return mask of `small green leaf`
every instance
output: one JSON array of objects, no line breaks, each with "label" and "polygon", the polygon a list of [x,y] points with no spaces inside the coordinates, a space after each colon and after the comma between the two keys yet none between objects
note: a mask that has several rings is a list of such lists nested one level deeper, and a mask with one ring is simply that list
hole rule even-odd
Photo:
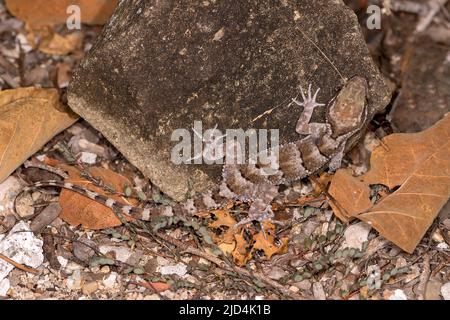
[{"label": "small green leaf", "polygon": [[140,267],[137,267],[133,269],[133,273],[137,275],[141,275],[145,273],[145,270],[144,269]]},{"label": "small green leaf", "polygon": [[304,280],[304,276],[299,274],[297,274],[295,275],[293,280],[296,282],[302,282],[300,281]]},{"label": "small green leaf", "polygon": [[314,264],[314,268],[319,271],[323,269],[323,267],[321,263],[317,262]]},{"label": "small green leaf", "polygon": [[147,197],[144,192],[140,191],[137,193],[138,198],[142,201],[146,201],[147,199]]},{"label": "small green leaf", "polygon": [[321,235],[318,239],[318,242],[321,243],[325,243],[327,241],[327,237],[325,235]]},{"label": "small green leaf", "polygon": [[99,256],[95,256],[90,259],[90,266],[97,266],[110,265],[114,265],[115,263],[116,262],[112,259],[104,257]]},{"label": "small green leaf", "polygon": [[342,257],[348,257],[349,253],[349,251],[346,247],[346,249],[342,250]]},{"label": "small green leaf", "polygon": [[128,197],[130,197],[132,193],[132,189],[128,186],[126,186],[124,190],[125,190],[125,195]]},{"label": "small green leaf", "polygon": [[203,239],[206,243],[211,245],[215,243],[214,242],[209,234],[209,233],[205,227],[200,227],[198,230],[199,234],[201,235]]},{"label": "small green leaf", "polygon": [[134,268],[135,267],[129,267],[125,269],[124,272],[125,274],[129,274],[133,272]]},{"label": "small green leaf", "polygon": [[307,206],[304,210],[304,214],[302,215],[306,218],[310,217],[315,211],[315,208],[310,206]]},{"label": "small green leaf", "polygon": [[391,276],[392,275],[388,272],[387,272],[383,274],[382,280],[385,281],[389,280]]}]

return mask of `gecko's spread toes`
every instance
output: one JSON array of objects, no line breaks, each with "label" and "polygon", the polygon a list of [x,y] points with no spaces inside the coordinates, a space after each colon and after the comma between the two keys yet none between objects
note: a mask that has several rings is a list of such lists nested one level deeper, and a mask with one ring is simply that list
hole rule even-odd
[{"label": "gecko's spread toes", "polygon": [[317,100],[317,96],[320,90],[320,88],[318,88],[314,94],[313,96],[312,94],[311,87],[312,89],[311,83],[308,87],[308,92],[306,97],[304,92],[302,88],[299,90],[301,90],[302,100],[304,101],[299,101],[295,98],[292,99],[293,102],[299,106],[302,106],[309,109],[312,109],[319,106],[323,106],[326,104],[318,103]]}]

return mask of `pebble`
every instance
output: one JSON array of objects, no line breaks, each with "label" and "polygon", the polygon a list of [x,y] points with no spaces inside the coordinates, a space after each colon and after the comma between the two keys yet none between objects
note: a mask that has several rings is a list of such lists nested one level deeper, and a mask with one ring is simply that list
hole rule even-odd
[{"label": "pebble", "polygon": [[109,252],[114,252],[115,254],[116,260],[133,265],[134,265],[138,264],[143,254],[143,251],[138,249],[134,250],[134,251],[129,248],[125,246],[102,245],[100,246],[99,247],[99,251],[104,254],[106,254]]},{"label": "pebble", "polygon": [[82,290],[83,294],[88,295],[88,296],[92,294],[93,293],[98,290],[98,286],[97,282],[93,281],[95,282],[90,282],[85,284],[82,286]]},{"label": "pebble", "polygon": [[110,273],[110,267],[108,266],[105,266],[101,267],[100,272],[102,273],[106,273],[104,274],[109,273]]},{"label": "pebble", "polygon": [[81,152],[81,158],[80,160],[85,163],[90,164],[95,164],[97,159],[97,155],[93,153],[87,152]]},{"label": "pebble", "polygon": [[112,289],[116,283],[117,278],[118,274],[116,272],[112,272],[110,275],[103,280],[103,285],[108,289]]},{"label": "pebble", "polygon": [[368,236],[372,227],[364,222],[360,222],[355,224],[351,225],[345,230],[344,237],[345,239],[342,248],[354,248],[362,251],[363,243],[368,240]]},{"label": "pebble", "polygon": [[89,239],[79,239],[79,241],[77,241],[73,242],[73,254],[80,260],[84,262],[88,262],[95,254],[95,250],[91,248],[96,248],[97,246],[95,242]]},{"label": "pebble", "polygon": [[75,270],[72,275],[67,278],[66,281],[66,285],[68,289],[72,291],[76,290],[80,290],[82,287],[82,280],[81,270]]},{"label": "pebble", "polygon": [[442,284],[441,282],[435,279],[430,279],[427,284],[425,294],[425,300],[441,300],[440,294],[441,290]]},{"label": "pebble", "polygon": [[448,282],[444,284],[441,288],[441,294],[444,300],[450,300],[450,282]]},{"label": "pebble", "polygon": [[408,300],[406,294],[400,289],[396,289],[393,294],[389,296],[389,300]]},{"label": "pebble", "polygon": [[267,274],[268,277],[274,280],[278,280],[282,278],[287,275],[286,271],[285,271],[281,268],[276,266],[272,268]]},{"label": "pebble", "polygon": [[[65,272],[70,273],[77,271],[80,271],[83,267],[76,263],[72,261],[69,261],[65,267],[64,270]],[[59,262],[59,259],[58,260]]]},{"label": "pebble", "polygon": [[32,221],[30,225],[30,229],[36,234],[41,232],[57,218],[60,213],[62,209],[59,203],[52,203],[49,205],[38,214]]},{"label": "pebble", "polygon": [[187,267],[186,265],[182,263],[179,263],[175,265],[168,265],[161,267],[160,272],[163,275],[173,275],[184,276],[187,272]]},{"label": "pebble", "polygon": [[311,288],[312,284],[310,280],[306,279],[299,282],[295,282],[297,283],[293,284],[301,290],[305,291],[309,291]]},{"label": "pebble", "polygon": [[321,283],[319,282],[315,282],[313,285],[313,293],[314,297],[318,300],[326,300],[326,295],[323,287]]},{"label": "pebble", "polygon": [[0,281],[0,297],[5,297],[7,294],[9,290],[11,285],[9,280],[10,279],[6,278]]},{"label": "pebble", "polygon": [[300,289],[297,287],[293,285],[289,287],[289,290],[292,292],[297,293]]}]

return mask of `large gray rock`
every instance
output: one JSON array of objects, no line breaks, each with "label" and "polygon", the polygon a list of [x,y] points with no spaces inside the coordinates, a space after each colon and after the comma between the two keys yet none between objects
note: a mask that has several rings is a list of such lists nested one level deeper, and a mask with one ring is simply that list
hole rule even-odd
[{"label": "large gray rock", "polygon": [[[360,32],[356,16],[339,1],[310,0],[298,1],[287,1],[250,0],[244,1],[131,0],[122,1],[100,38],[76,73],[69,91],[69,105],[101,132],[136,166],[167,194],[178,200],[183,199],[189,190],[200,191],[210,188],[220,179],[220,165],[174,165],[170,160],[171,150],[176,143],[170,140],[173,130],[179,128],[191,129],[195,120],[202,120],[204,129],[219,125],[219,129],[232,128],[279,128],[281,143],[298,139],[295,127],[301,108],[287,107],[291,99],[310,83],[322,89],[319,96],[320,103],[329,100],[350,76],[359,75],[366,77],[370,86],[370,114],[383,109],[389,100],[388,90],[370,56]],[[257,116],[275,107],[274,111],[252,122]],[[322,108],[313,118],[318,119],[324,116]]]}]

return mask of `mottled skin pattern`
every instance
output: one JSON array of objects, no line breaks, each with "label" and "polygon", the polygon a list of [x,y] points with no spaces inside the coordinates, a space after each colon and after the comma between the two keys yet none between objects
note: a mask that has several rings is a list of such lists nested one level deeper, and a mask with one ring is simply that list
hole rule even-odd
[{"label": "mottled skin pattern", "polygon": [[[161,215],[189,215],[199,210],[216,208],[227,199],[232,199],[250,203],[250,207],[247,218],[239,222],[235,227],[254,221],[262,222],[267,221],[276,223],[271,207],[271,202],[278,193],[278,187],[282,184],[289,183],[312,175],[327,167],[332,171],[339,169],[349,139],[358,134],[367,123],[367,84],[365,79],[361,77],[354,77],[348,81],[335,98],[326,105],[326,123],[309,123],[315,108],[325,105],[317,102],[318,89],[313,96],[310,85],[306,96],[302,91],[302,102],[294,99],[291,107],[303,107],[295,129],[301,136],[298,140],[279,147],[279,157],[269,164],[263,164],[223,165],[223,181],[218,189],[174,206],[157,206],[146,208],[131,207],[73,184],[55,181],[39,182],[22,190],[26,192],[41,187],[58,187],[74,191],[108,207],[141,220],[148,221],[152,216]],[[267,174],[270,168],[271,175]]]}]

